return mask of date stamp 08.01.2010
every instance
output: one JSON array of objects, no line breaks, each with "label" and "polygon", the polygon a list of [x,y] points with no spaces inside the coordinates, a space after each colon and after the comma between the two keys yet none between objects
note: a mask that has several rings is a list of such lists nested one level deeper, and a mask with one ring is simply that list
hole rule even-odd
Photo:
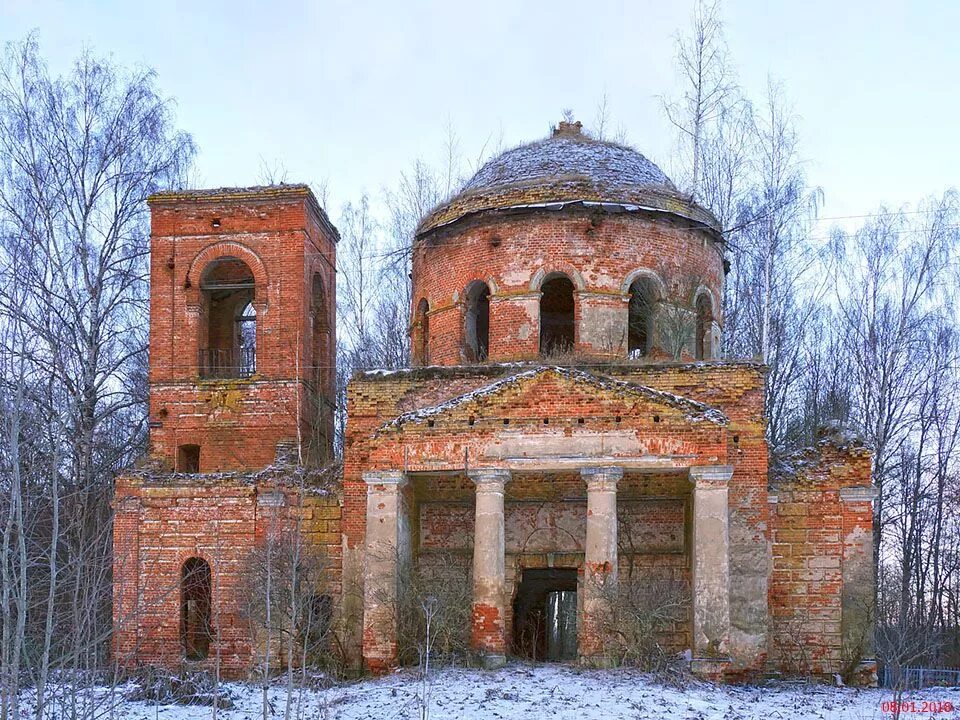
[{"label": "date stamp 08.01.2010", "polygon": [[880,707],[882,713],[887,714],[908,714],[918,713],[923,714],[948,713],[953,712],[956,706],[950,701],[910,700],[893,701],[895,700],[881,702]]}]

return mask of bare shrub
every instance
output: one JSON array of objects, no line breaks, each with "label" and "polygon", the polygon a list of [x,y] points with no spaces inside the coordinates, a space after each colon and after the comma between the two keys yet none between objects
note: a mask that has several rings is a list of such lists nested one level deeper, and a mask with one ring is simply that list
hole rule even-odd
[{"label": "bare shrub", "polygon": [[246,580],[244,614],[250,624],[251,634],[264,654],[262,666],[265,675],[274,669],[301,668],[305,679],[307,671],[319,671],[340,677],[345,668],[342,644],[335,631],[333,594],[325,591],[329,562],[323,550],[303,541],[297,532],[276,531],[249,555],[244,576]]},{"label": "bare shrub", "polygon": [[401,566],[400,585],[397,599],[398,609],[398,651],[400,663],[408,665],[422,665],[429,650],[430,662],[439,664],[461,661],[468,657],[472,599],[472,591],[467,568],[460,567],[450,558],[445,558],[444,562],[429,566],[419,563],[407,563]]},{"label": "bare shrub", "polygon": [[653,572],[649,573],[630,573],[614,586],[608,584],[601,591],[610,605],[610,613],[602,620],[601,629],[608,641],[611,660],[617,664],[635,667],[648,672],[670,672],[676,670],[681,658],[670,637],[688,622],[691,599],[687,584],[669,573]]}]

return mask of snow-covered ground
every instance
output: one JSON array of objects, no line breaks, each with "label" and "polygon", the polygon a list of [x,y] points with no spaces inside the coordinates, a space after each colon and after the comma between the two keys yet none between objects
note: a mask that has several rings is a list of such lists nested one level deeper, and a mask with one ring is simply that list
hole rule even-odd
[{"label": "snow-covered ground", "polygon": [[[887,690],[864,690],[811,685],[774,684],[760,687],[720,686],[692,683],[683,688],[665,686],[629,670],[580,670],[572,667],[511,665],[496,672],[443,668],[434,675],[429,717],[433,720],[547,719],[552,720],[635,720],[661,718],[672,720],[801,720],[814,719],[861,720],[893,717],[881,705],[892,698]],[[414,672],[404,671],[385,677],[340,685],[324,691],[303,691],[298,715],[296,697],[292,716],[310,720],[402,720],[419,717],[421,687]],[[110,693],[105,689],[98,692],[96,717],[129,720],[199,720],[213,717],[211,708],[165,705],[121,699],[129,686]],[[901,716],[905,718],[960,718],[960,689],[931,689],[908,694],[904,699],[915,703]],[[249,684],[231,683],[226,686],[235,708],[218,712],[219,720],[253,720],[262,717],[260,688]],[[270,689],[271,718],[284,718],[285,691],[280,687]],[[957,711],[922,712],[922,702],[951,703]]]}]

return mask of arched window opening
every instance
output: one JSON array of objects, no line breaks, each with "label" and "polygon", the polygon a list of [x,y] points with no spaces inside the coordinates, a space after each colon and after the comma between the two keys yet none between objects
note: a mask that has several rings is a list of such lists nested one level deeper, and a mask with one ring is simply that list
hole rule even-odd
[{"label": "arched window opening", "polygon": [[419,301],[417,309],[414,337],[414,352],[415,358],[421,366],[429,365],[429,306],[428,301],[424,298]]},{"label": "arched window opening", "polygon": [[177,471],[184,473],[199,473],[200,469],[200,446],[195,444],[183,444],[178,447],[177,464]]},{"label": "arched window opening", "polygon": [[199,362],[200,376],[206,378],[226,378],[249,377],[256,372],[256,311],[253,305],[255,293],[254,277],[248,266],[240,259],[233,257],[223,257],[209,264],[202,272],[200,286],[203,299],[204,313]]},{"label": "arched window opening", "polygon": [[489,336],[490,290],[486,283],[478,280],[469,285],[466,294],[465,334],[466,354],[468,360],[482,362],[488,358]]},{"label": "arched window opening", "polygon": [[654,281],[646,277],[641,277],[634,281],[629,289],[628,328],[628,357],[633,358],[645,357],[650,354],[654,346],[655,334],[655,320],[658,294]]},{"label": "arched window opening", "polygon": [[540,353],[544,356],[569,353],[573,351],[575,339],[574,300],[574,285],[566,275],[552,275],[541,285],[540,316]]},{"label": "arched window opening", "polygon": [[313,379],[317,386],[317,391],[322,394],[327,387],[326,380],[330,366],[330,332],[328,318],[328,310],[322,277],[319,273],[314,273],[312,280],[311,297],[312,342],[312,349],[311,362],[313,366]]},{"label": "arched window opening", "polygon": [[711,298],[705,293],[701,293],[697,299],[696,304],[695,356],[699,360],[712,358],[714,352],[712,335],[713,329],[713,314]]},{"label": "arched window opening", "polygon": [[189,660],[202,660],[208,657],[211,638],[211,601],[212,583],[210,566],[204,559],[193,557],[186,560],[181,569],[181,639],[185,657]]}]

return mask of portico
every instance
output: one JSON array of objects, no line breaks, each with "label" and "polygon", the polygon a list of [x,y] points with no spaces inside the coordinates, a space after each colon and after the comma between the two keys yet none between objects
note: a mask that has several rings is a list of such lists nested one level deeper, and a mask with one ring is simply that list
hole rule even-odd
[{"label": "portico", "polygon": [[[579,662],[599,666],[611,663],[613,621],[622,564],[640,562],[640,573],[654,565],[674,566],[678,575],[689,579],[691,604],[685,635],[691,642],[696,667],[709,674],[724,664],[729,628],[729,599],[727,486],[734,470],[728,466],[697,466],[670,469],[638,469],[638,458],[627,458],[626,466],[585,464],[576,470],[565,468],[530,472],[530,458],[521,468],[475,467],[445,476],[423,472],[382,471],[365,475],[368,493],[364,643],[364,658],[371,668],[397,664],[397,619],[388,616],[395,602],[402,564],[408,562],[461,567],[471,592],[469,643],[478,660],[486,667],[499,667],[518,644],[514,606],[523,573],[540,568],[569,568],[577,573],[576,645]],[[652,535],[677,536],[669,549]],[[618,485],[627,486],[626,499],[618,504]],[[635,536],[645,536],[648,547],[634,547]],[[439,491],[439,485],[459,488],[456,493]],[[453,541],[454,534],[463,534],[465,542]],[[546,483],[554,484],[560,492],[550,492]],[[628,525],[621,534],[620,517]]]}]

